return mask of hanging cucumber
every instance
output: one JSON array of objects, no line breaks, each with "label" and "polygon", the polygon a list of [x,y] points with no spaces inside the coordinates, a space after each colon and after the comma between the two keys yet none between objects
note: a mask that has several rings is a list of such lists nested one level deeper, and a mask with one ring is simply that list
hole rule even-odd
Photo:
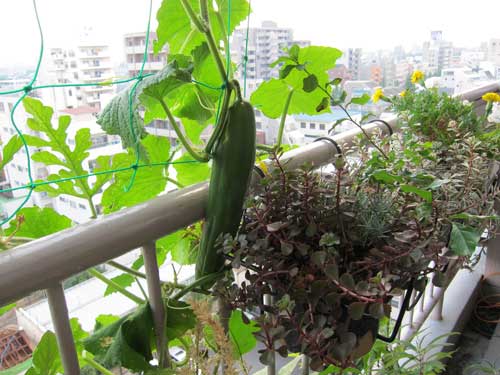
[{"label": "hanging cucumber", "polygon": [[244,201],[255,161],[255,150],[256,134],[254,110],[250,103],[243,100],[236,84],[237,100],[229,107],[227,118],[220,136],[212,151],[213,160],[205,222],[196,265],[196,279],[220,271],[224,263],[224,256],[217,250],[216,243],[219,236],[228,233],[232,235],[236,234],[242,217]]}]

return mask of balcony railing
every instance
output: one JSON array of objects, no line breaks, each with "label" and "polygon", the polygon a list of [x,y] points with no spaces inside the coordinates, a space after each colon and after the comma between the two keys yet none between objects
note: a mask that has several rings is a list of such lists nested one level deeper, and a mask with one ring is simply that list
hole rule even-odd
[{"label": "balcony railing", "polygon": [[[208,183],[200,183],[156,198],[138,205],[91,221],[47,237],[26,244],[0,254],[0,306],[23,297],[36,290],[46,289],[54,328],[56,333],[65,373],[70,375],[79,374],[79,365],[71,331],[62,281],[71,276],[91,267],[96,266],[138,248],[142,249],[147,279],[149,299],[154,317],[156,332],[164,332],[164,312],[161,297],[160,281],[155,246],[155,240],[167,235],[203,219],[208,195]],[[332,163],[339,154],[336,145],[350,145],[360,133],[357,128],[331,137],[335,142],[322,140],[285,153],[283,165],[290,169],[296,168],[306,163],[310,163],[317,167]],[[442,314],[442,302],[447,290],[429,287],[415,312],[410,315],[411,330],[416,331],[437,306],[437,315]],[[463,93],[460,97],[473,103],[478,111],[484,111],[484,103],[480,97],[487,92],[500,92],[500,83],[495,83]],[[390,129],[384,123],[374,122],[364,128],[369,135],[378,130],[387,135]],[[393,117],[387,122],[393,129],[397,128],[397,118]],[[454,276],[454,270],[450,266],[450,277]],[[273,369],[269,369],[269,374],[274,374]]]}]

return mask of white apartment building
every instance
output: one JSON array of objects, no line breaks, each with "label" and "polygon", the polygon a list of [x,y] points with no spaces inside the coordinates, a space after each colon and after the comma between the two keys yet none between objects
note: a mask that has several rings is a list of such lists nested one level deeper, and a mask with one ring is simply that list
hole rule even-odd
[{"label": "white apartment building", "polygon": [[[143,63],[144,54],[146,39],[146,32],[138,32],[136,33],[131,33],[124,35],[125,60],[127,65],[127,71],[129,76],[132,77],[138,75]],[[165,46],[156,56],[153,52],[153,42],[156,38],[156,34],[154,32],[150,32],[149,37],[148,52],[147,61],[143,73],[153,73],[162,69],[167,61],[168,50],[168,46]]]},{"label": "white apartment building", "polygon": [[427,74],[434,74],[439,73],[444,69],[450,68],[456,66],[460,63],[461,50],[453,47],[452,43],[442,39],[442,31],[433,31],[431,34],[431,40],[424,43],[422,51],[423,67]]},{"label": "white apartment building", "polygon": [[494,78],[491,72],[483,70],[473,70],[469,68],[452,68],[448,69],[443,69],[439,82],[439,87],[444,91],[451,95],[466,91],[490,81]]},{"label": "white apartment building", "polygon": [[[275,22],[265,20],[260,27],[248,29],[248,47],[247,54],[248,58],[246,64],[247,78],[252,79],[267,79],[278,76],[279,66],[272,68],[269,65],[283,55],[283,49],[291,47],[294,43],[302,47],[310,45],[309,41],[297,41],[293,40],[293,30],[289,28],[279,28]],[[246,29],[235,30],[233,34],[231,46],[231,53],[233,60],[238,66],[237,75],[241,77],[244,64],[245,52],[247,45],[246,41],[247,37]]]},{"label": "white apartment building", "polygon": [[361,48],[349,48],[347,51],[347,66],[350,72],[352,81],[353,80],[359,80],[360,78],[360,73],[362,64],[361,61],[362,52]]},{"label": "white apartment building", "polygon": [[500,66],[500,38],[493,38],[488,42],[487,51],[487,59],[495,64],[495,65]]},{"label": "white apartment building", "polygon": [[[346,117],[345,113],[339,109],[332,108],[332,112],[313,116],[303,114],[299,115],[291,116],[285,127],[285,137],[287,143],[301,145],[307,144],[312,142],[316,139],[323,136],[328,136],[334,124],[338,120]],[[330,135],[340,133],[351,129],[355,127],[355,125],[348,121],[342,123],[337,125]],[[351,115],[356,119],[359,120],[359,112],[355,111],[349,111]]]},{"label": "white apartment building", "polygon": [[57,109],[72,108],[83,106],[88,106],[98,110],[104,107],[115,93],[115,87],[112,85],[98,85],[101,83],[110,81],[114,78],[114,74],[109,47],[105,44],[92,42],[82,42],[77,47],[71,48],[51,48],[48,57],[47,78],[50,83],[67,84],[85,83],[83,84],[96,83],[96,85],[81,87],[68,87],[49,89],[44,89],[51,93],[52,99]]}]

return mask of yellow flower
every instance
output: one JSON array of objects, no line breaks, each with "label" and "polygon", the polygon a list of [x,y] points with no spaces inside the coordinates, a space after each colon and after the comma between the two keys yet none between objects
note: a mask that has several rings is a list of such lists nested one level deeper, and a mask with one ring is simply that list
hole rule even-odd
[{"label": "yellow flower", "polygon": [[414,71],[411,77],[411,81],[414,85],[415,84],[419,82],[424,79],[424,74],[422,71],[418,70],[417,70],[415,71]]},{"label": "yellow flower", "polygon": [[267,166],[263,161],[259,161],[259,163],[258,163],[260,168],[265,175],[268,175],[269,173],[268,167]]},{"label": "yellow flower", "polygon": [[384,94],[382,88],[377,88],[374,93],[372,97],[372,101],[375,103],[376,103],[382,98]]},{"label": "yellow flower", "polygon": [[404,98],[406,96],[407,92],[407,90],[404,90],[400,92],[399,95],[400,97]]},{"label": "yellow flower", "polygon": [[500,95],[497,93],[490,92],[485,94],[482,97],[483,100],[487,102],[500,102]]}]

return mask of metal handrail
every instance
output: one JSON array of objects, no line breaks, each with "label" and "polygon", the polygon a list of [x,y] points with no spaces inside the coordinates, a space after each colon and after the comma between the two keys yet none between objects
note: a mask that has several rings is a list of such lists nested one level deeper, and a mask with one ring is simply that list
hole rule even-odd
[{"label": "metal handrail", "polygon": [[[154,260],[149,256],[154,249],[153,241],[203,219],[208,195],[208,183],[203,183],[166,194],[146,202],[31,242],[13,249],[0,253],[0,306],[22,297],[36,290],[47,289],[51,314],[66,375],[79,374],[79,367],[70,327],[66,303],[61,282],[65,279],[88,268],[101,264],[142,246],[144,255],[148,260],[146,266],[147,281],[155,317],[155,325],[162,325],[162,305],[159,300],[161,296],[158,291],[159,275],[153,270],[156,266]],[[288,169],[296,168],[306,163],[319,167],[333,162],[338,155],[338,146],[343,147],[349,146],[361,132],[358,128],[331,137],[331,140],[324,139],[285,153],[282,157],[283,165]],[[476,103],[485,92],[500,92],[500,81],[460,94],[463,99]],[[380,130],[385,134],[398,127],[396,116],[382,122],[374,122],[362,127],[368,135]],[[253,184],[259,177],[255,174]],[[268,169],[272,167],[268,161]]]}]

